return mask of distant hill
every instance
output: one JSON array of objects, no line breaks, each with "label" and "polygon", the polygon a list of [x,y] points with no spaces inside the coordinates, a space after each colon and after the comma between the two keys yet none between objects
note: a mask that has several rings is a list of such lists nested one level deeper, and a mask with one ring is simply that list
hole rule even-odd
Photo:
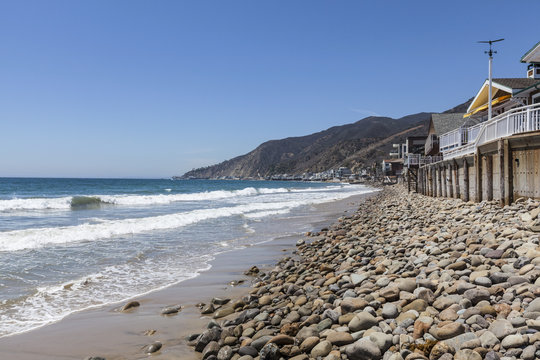
[{"label": "distant hill", "polygon": [[[301,174],[305,172],[319,172],[341,166],[345,166],[355,169],[381,161],[383,157],[387,157],[392,148],[392,143],[401,143],[409,136],[427,135],[427,127],[431,114],[423,112],[396,119],[371,116],[350,124],[332,127],[326,130],[309,135],[268,141],[260,145],[255,149],[248,153],[212,166],[192,170],[184,174],[180,178],[197,178],[206,179],[223,177],[254,178],[270,176],[276,174]],[[460,112],[467,103],[459,105],[447,112]]]}]

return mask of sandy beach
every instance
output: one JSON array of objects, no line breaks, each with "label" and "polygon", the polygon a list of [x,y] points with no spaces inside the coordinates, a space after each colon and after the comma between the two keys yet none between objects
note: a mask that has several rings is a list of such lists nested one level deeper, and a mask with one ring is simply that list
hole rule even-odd
[{"label": "sandy beach", "polygon": [[[222,253],[213,260],[211,269],[202,273],[197,277],[167,288],[133,299],[140,302],[140,306],[128,312],[120,312],[119,309],[124,303],[101,307],[72,314],[59,322],[26,333],[0,338],[0,358],[20,360],[41,359],[83,359],[90,356],[100,356],[108,360],[133,359],[142,359],[148,357],[141,349],[157,340],[164,345],[159,353],[154,354],[151,358],[162,359],[196,359],[201,357],[186,345],[186,336],[201,331],[209,321],[209,316],[202,317],[199,309],[195,305],[201,302],[207,303],[214,297],[238,298],[249,291],[251,277],[245,276],[244,272],[255,264],[262,269],[271,268],[281,256],[290,255],[301,234],[293,236],[285,236],[260,244],[242,249]],[[321,220],[311,224],[314,230],[330,225],[339,217],[354,212],[369,194],[353,197],[332,203],[317,205]],[[161,310],[167,306],[180,304],[184,308],[176,315],[168,316],[160,315]],[[227,285],[232,281],[244,280],[245,282],[237,286]],[[155,330],[154,335],[146,335],[147,330]]]},{"label": "sandy beach", "polygon": [[[358,360],[483,360],[536,359],[540,353],[540,201],[520,198],[515,204],[501,208],[495,201],[478,203],[410,194],[400,185],[387,187],[379,192],[324,205],[325,220],[311,225],[318,230],[303,236],[282,237],[273,241],[220,255],[212,264],[212,269],[191,280],[139,298],[140,306],[126,313],[116,311],[122,304],[76,314],[58,323],[29,333],[0,340],[1,357],[13,359],[83,359],[89,356],[101,356],[93,359],[154,359],[265,360],[291,359]],[[196,303],[209,303],[215,296],[232,299],[202,317]],[[178,315],[165,317],[158,314],[164,307],[176,304],[186,305]],[[151,354],[142,349],[158,340],[163,346]],[[256,264],[262,271],[250,277],[242,273]],[[245,283],[235,288],[226,284],[243,279]],[[152,328],[157,332],[152,335],[143,334]]]}]

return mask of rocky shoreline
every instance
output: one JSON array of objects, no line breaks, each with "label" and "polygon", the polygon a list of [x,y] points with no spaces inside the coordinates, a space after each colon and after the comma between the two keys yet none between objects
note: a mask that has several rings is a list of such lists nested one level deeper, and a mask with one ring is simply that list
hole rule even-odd
[{"label": "rocky shoreline", "polygon": [[190,345],[206,359],[230,360],[325,359],[330,360],[397,359],[460,359],[534,359],[540,357],[540,282],[540,238],[538,220],[540,201],[520,199],[513,205],[500,208],[495,202],[467,203],[454,199],[431,198],[415,194],[407,194],[401,186],[393,186],[366,200],[361,209],[350,217],[342,218],[333,226],[300,240],[294,256],[283,258],[271,272],[263,273],[254,268],[250,269],[254,279],[253,287],[249,294],[241,299],[215,299],[211,305],[200,306],[203,311],[213,317],[204,333],[190,335]]}]

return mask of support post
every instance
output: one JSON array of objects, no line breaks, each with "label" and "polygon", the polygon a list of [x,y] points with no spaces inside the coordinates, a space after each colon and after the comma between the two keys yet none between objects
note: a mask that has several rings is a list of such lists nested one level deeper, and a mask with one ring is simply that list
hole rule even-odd
[{"label": "support post", "polygon": [[430,166],[428,172],[428,195],[433,197],[433,166]]},{"label": "support post", "polygon": [[438,177],[437,169],[436,167],[432,167],[432,195],[433,197],[437,197],[437,175]]},{"label": "support post", "polygon": [[467,202],[470,200],[470,196],[469,177],[469,170],[468,163],[466,158],[464,158],[464,163],[463,167],[464,171],[464,195],[463,200]]},{"label": "support post", "polygon": [[505,193],[505,205],[510,205],[513,201],[513,173],[512,154],[512,150],[509,143],[507,139],[504,140],[504,168],[505,172],[504,176],[505,188],[504,195]]},{"label": "support post", "polygon": [[454,197],[453,180],[453,174],[452,163],[450,163],[449,162],[447,171],[448,177],[448,196],[449,198],[453,198]]},{"label": "support post", "polygon": [[476,181],[475,182],[475,201],[477,202],[481,202],[482,200],[482,163],[481,165],[482,160],[481,155],[478,149],[474,155],[475,177]]},{"label": "support post", "polygon": [[504,206],[505,202],[505,174],[504,151],[504,142],[502,139],[498,141],[498,145],[499,167],[499,184],[500,198],[499,203],[501,207]]},{"label": "support post", "polygon": [[442,197],[442,172],[439,166],[437,168],[438,177],[437,175],[438,185],[438,190],[437,195],[438,197]]},{"label": "support post", "polygon": [[442,175],[443,197],[447,197],[447,180],[446,167],[443,163],[442,168]]},{"label": "support post", "polygon": [[459,166],[456,160],[454,160],[454,169],[455,187],[455,192],[454,197],[456,198],[460,198],[461,196],[459,178]]},{"label": "support post", "polygon": [[493,162],[492,155],[486,155],[486,178],[487,182],[486,186],[487,186],[486,190],[487,200],[489,201],[493,200]]}]

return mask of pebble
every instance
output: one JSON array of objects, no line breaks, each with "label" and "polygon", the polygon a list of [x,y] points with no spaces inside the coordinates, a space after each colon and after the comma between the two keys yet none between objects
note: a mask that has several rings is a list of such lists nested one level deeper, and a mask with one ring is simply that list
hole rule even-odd
[{"label": "pebble", "polygon": [[294,256],[280,259],[273,269],[262,271],[255,266],[245,272],[254,278],[251,293],[239,299],[214,299],[200,311],[213,316],[211,327],[189,342],[204,358],[222,360],[280,359],[371,360],[465,360],[536,359],[540,354],[537,349],[540,340],[540,235],[530,229],[530,223],[537,220],[540,213],[540,200],[525,199],[501,209],[496,201],[484,201],[478,204],[457,199],[433,198],[406,192],[401,186],[389,186],[363,202],[358,212],[342,217],[333,225],[318,232],[309,233],[295,244]]}]

